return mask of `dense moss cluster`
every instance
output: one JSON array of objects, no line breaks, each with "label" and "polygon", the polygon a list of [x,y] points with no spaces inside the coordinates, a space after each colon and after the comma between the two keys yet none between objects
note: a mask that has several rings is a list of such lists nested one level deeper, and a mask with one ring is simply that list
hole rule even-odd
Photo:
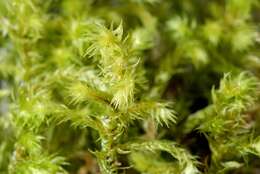
[{"label": "dense moss cluster", "polygon": [[0,174],[117,174],[121,173],[134,174],[186,174],[257,173],[260,169],[260,118],[259,86],[260,68],[260,35],[259,31],[260,5],[259,0],[82,0],[0,0]]}]

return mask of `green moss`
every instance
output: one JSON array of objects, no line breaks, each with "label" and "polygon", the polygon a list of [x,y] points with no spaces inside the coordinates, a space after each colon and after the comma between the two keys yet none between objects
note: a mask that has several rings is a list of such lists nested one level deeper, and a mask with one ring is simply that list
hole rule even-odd
[{"label": "green moss", "polygon": [[0,0],[0,173],[21,174],[56,174],[60,173],[99,174],[135,173],[150,174],[163,173],[167,174],[230,173],[252,173],[259,168],[260,145],[259,136],[259,79],[260,75],[259,28],[257,21],[260,9],[260,3],[256,0],[204,1],[200,0],[74,0]]}]

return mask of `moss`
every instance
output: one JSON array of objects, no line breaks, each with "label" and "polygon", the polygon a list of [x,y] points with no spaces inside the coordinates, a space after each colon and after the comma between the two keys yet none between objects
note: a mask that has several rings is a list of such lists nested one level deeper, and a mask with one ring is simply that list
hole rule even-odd
[{"label": "moss", "polygon": [[0,173],[21,174],[56,174],[60,173],[99,174],[135,173],[152,174],[163,173],[167,174],[230,173],[254,173],[258,168],[260,152],[259,144],[259,70],[260,64],[258,15],[260,4],[257,0],[234,0],[224,1],[186,0],[70,0],[0,0],[0,78]]}]

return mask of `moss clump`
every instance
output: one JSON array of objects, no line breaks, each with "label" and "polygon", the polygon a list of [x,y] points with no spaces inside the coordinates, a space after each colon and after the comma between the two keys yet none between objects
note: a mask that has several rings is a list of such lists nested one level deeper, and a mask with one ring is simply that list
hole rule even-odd
[{"label": "moss clump", "polygon": [[0,0],[0,80],[0,173],[19,174],[116,174],[123,173],[134,174],[138,173],[147,174],[251,173],[259,170],[260,157],[259,82],[260,73],[259,26],[260,4],[258,0],[215,0],[209,1],[199,0],[46,0]]}]

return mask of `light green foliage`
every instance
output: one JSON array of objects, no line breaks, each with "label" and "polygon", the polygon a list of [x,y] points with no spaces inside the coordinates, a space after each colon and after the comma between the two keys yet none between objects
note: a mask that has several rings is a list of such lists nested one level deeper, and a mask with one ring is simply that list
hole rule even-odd
[{"label": "light green foliage", "polygon": [[[259,88],[258,80],[251,75],[247,73],[242,73],[237,76],[233,77],[229,74],[225,74],[223,78],[220,83],[218,91],[213,88],[212,93],[212,99],[213,104],[189,117],[185,129],[186,131],[195,126],[198,126],[199,131],[203,133],[207,134],[212,152],[214,163],[219,163],[219,161],[224,160],[232,159],[232,156],[237,157],[249,155],[246,153],[254,153],[258,155],[256,141],[251,145],[250,139],[247,139],[248,133],[252,126],[245,121],[246,117],[245,112],[250,110],[250,108],[254,108],[254,105],[256,101]],[[213,167],[209,170],[212,172],[216,172],[221,169],[224,164],[225,169],[239,168],[241,165],[237,162],[229,161],[220,166]],[[253,146],[254,151],[246,150],[248,148],[253,148],[246,146]],[[232,147],[232,153],[227,151],[227,150]]]},{"label": "light green foliage", "polygon": [[45,0],[0,0],[0,162],[0,173],[19,174],[118,174],[123,173],[158,174],[241,173],[253,173],[259,166],[260,149],[259,88],[260,67],[259,36],[259,1],[253,0],[204,1],[199,0]]},{"label": "light green foliage", "polygon": [[[148,151],[155,152],[159,150],[167,152],[175,158],[179,163],[178,168],[179,166],[179,171],[184,174],[195,174],[199,173],[198,169],[195,167],[195,163],[193,157],[183,149],[178,147],[174,143],[166,141],[149,141],[151,142],[132,143],[128,143],[130,144],[126,145],[129,150],[131,151],[135,150],[136,151]],[[147,172],[151,172],[148,170],[151,170],[152,173],[153,172],[151,169],[146,169],[149,171]],[[168,173],[170,173],[166,170],[165,172]],[[176,170],[175,172],[177,172],[178,167]],[[172,170],[172,168],[168,169],[171,170]]]}]

